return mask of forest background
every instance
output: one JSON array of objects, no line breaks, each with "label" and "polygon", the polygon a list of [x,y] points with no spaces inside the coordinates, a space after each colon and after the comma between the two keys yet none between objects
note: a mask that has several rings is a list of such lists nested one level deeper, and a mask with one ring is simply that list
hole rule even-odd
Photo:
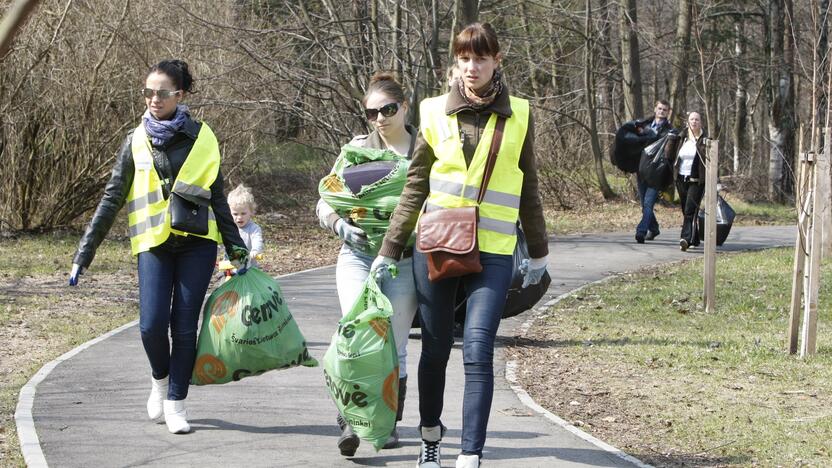
[{"label": "forest background", "polygon": [[256,187],[265,208],[306,205],[316,197],[317,180],[327,172],[340,146],[354,134],[369,131],[359,105],[370,75],[377,70],[394,70],[409,92],[412,123],[418,123],[418,101],[446,90],[450,40],[460,26],[476,20],[492,22],[501,37],[506,79],[512,93],[530,100],[536,121],[536,151],[545,203],[558,209],[634,195],[633,183],[609,164],[609,152],[615,130],[624,121],[649,115],[657,98],[671,101],[675,126],[683,124],[686,111],[701,111],[710,136],[720,141],[720,181],[749,200],[789,201],[793,195],[795,158],[800,129],[825,124],[828,81],[828,1],[775,0],[677,0],[664,2],[593,0],[476,1],[464,0],[248,0],[177,1],[43,0],[2,60],[0,85],[0,232],[40,231],[82,225],[97,202],[123,137],[145,109],[139,92],[147,69],[162,58],[186,59],[198,80],[188,103],[194,114],[214,127],[222,143],[224,173],[232,185],[243,181]]}]

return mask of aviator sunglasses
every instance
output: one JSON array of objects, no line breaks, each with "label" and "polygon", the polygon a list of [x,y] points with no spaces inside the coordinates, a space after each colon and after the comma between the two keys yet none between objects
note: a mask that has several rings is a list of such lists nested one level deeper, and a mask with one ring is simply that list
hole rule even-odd
[{"label": "aviator sunglasses", "polygon": [[142,88],[141,93],[145,98],[150,99],[154,97],[154,95],[159,97],[159,99],[164,100],[181,93],[181,90],[174,90],[176,91],[162,89],[156,90],[149,88]]},{"label": "aviator sunglasses", "polygon": [[378,118],[379,113],[385,117],[391,117],[395,115],[398,111],[400,107],[399,103],[394,102],[383,106],[377,109],[367,108],[365,110],[365,115],[369,121],[374,121]]}]

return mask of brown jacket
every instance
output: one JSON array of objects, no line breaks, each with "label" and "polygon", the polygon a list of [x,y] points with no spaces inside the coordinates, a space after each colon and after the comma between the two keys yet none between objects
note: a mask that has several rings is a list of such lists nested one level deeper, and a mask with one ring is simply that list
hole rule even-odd
[{"label": "brown jacket", "polygon": [[[420,130],[413,153],[412,161],[409,169],[407,183],[402,193],[400,203],[392,215],[390,226],[378,254],[399,259],[417,222],[419,213],[429,192],[429,179],[432,166],[436,159],[431,146],[427,144]],[[534,152],[534,122],[530,113],[528,129],[519,160],[519,167],[524,174],[519,211],[519,217],[528,242],[529,253],[532,258],[540,258],[548,255],[548,241],[541,202],[538,192],[538,182]],[[459,93],[457,86],[452,86],[446,102],[446,115],[457,115],[466,164],[470,165],[475,150],[486,125],[492,113],[508,118],[512,115],[507,87],[503,86],[502,92],[489,107],[478,112],[471,108]]]}]

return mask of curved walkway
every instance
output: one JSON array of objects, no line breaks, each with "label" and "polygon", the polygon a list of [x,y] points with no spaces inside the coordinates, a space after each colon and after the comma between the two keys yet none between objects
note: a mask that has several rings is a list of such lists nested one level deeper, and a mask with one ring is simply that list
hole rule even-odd
[{"label": "curved walkway", "polygon": [[[163,425],[147,422],[144,407],[149,385],[149,370],[138,334],[138,327],[134,324],[44,367],[23,390],[16,417],[27,460],[32,466],[39,465],[37,456],[52,466],[86,467],[91,466],[295,466],[299,467],[414,466],[419,447],[416,373],[419,345],[418,336],[411,336],[408,369],[411,377],[401,431],[403,447],[374,453],[369,444],[362,444],[354,458],[341,458],[335,446],[339,432],[335,424],[335,409],[326,392],[321,368],[299,368],[273,372],[227,385],[192,387],[187,403],[194,433],[176,436],[168,433]],[[625,467],[639,463],[572,427],[565,426],[555,415],[542,413],[521,389],[519,399],[506,378],[504,354],[498,350],[495,360],[496,387],[484,459],[488,467]],[[701,255],[701,249],[680,253],[673,230],[644,245],[635,244],[631,233],[561,237],[553,242],[550,257],[550,299],[610,275],[647,266]],[[279,279],[294,316],[308,340],[312,354],[321,360],[339,315],[333,267],[291,274]],[[461,354],[457,345],[450,360],[443,422],[450,428],[443,443],[444,466],[452,466],[460,447],[461,400],[463,380]],[[735,228],[720,252],[793,245],[794,227],[768,227],[760,228]],[[503,322],[498,335],[503,343],[511,339],[531,317],[528,313]],[[32,423],[40,442],[33,438]]]}]

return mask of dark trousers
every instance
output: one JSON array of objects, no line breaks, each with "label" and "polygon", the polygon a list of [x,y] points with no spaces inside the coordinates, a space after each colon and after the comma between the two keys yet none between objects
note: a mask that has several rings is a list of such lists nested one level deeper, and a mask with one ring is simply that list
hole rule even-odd
[{"label": "dark trousers", "polygon": [[182,400],[187,397],[189,382],[195,361],[198,318],[214,267],[217,251],[216,242],[201,239],[179,244],[172,240],[138,255],[138,268],[140,307],[139,325],[143,345],[151,367],[153,378],[160,379],[170,375],[167,400]]},{"label": "dark trousers", "polygon": [[701,184],[697,181],[691,181],[687,176],[677,176],[676,183],[676,187],[680,197],[681,207],[683,214],[683,223],[680,238],[686,240],[689,245],[699,245],[698,230],[698,213],[701,201],[704,194],[704,184]]},{"label": "dark trousers", "polygon": [[465,380],[463,406],[462,453],[482,455],[493,394],[494,381],[493,372],[494,342],[505,304],[507,292],[511,281],[513,266],[512,256],[481,253],[480,258],[483,269],[480,273],[433,282],[428,279],[425,255],[415,250],[413,264],[421,324],[422,348],[418,371],[420,426],[433,427],[441,424],[447,362],[453,344],[454,304],[458,285],[461,280],[467,293],[467,306],[464,326],[463,353]]},{"label": "dark trousers", "polygon": [[658,223],[654,211],[654,206],[658,198],[659,194],[658,190],[648,186],[639,176],[637,178],[638,195],[642,209],[642,217],[636,229],[636,236],[646,236],[648,231],[658,234],[660,232]]}]

